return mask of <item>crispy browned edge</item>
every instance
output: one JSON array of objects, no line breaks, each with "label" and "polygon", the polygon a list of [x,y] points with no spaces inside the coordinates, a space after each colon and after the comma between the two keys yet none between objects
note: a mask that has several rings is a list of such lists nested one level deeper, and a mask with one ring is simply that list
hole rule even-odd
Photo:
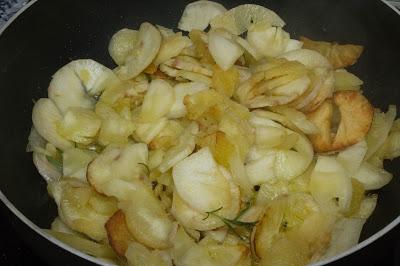
[{"label": "crispy browned edge", "polygon": [[128,247],[130,242],[134,241],[134,240],[127,227],[124,213],[120,210],[119,210],[113,214],[105,224],[105,226],[109,242],[110,245],[117,254],[122,257],[125,257],[125,253]]},{"label": "crispy browned edge", "polygon": [[331,130],[332,108],[332,101],[328,99],[321,106],[311,113],[307,114],[308,119],[316,125],[320,131],[320,134],[308,135],[316,152],[327,152],[340,150],[357,143],[363,139],[369,131],[373,118],[374,109],[367,99],[358,91],[339,91],[334,94],[333,101],[338,106],[341,116],[340,123],[336,135],[332,138]]}]

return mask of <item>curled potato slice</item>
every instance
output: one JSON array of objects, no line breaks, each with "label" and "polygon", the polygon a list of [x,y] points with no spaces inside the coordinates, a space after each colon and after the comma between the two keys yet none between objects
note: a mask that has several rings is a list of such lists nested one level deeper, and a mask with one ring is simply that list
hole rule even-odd
[{"label": "curled potato slice", "polygon": [[317,52],[312,50],[306,49],[296,49],[283,54],[279,56],[279,58],[283,58],[290,61],[297,61],[303,64],[309,68],[316,68],[320,67],[325,68],[331,68],[331,64],[329,62],[324,56]]},{"label": "curled potato slice", "polygon": [[341,68],[350,66],[356,63],[361,54],[363,50],[363,46],[349,44],[341,45],[335,42],[332,43],[328,42],[318,41],[314,41],[305,37],[300,37],[300,41],[304,42],[304,48],[314,50],[320,53],[327,58],[334,68]]},{"label": "curled potato slice", "polygon": [[118,83],[118,79],[112,71],[106,67],[95,61],[90,59],[82,59],[73,61],[59,69],[53,76],[48,89],[48,96],[57,106],[63,115],[67,111],[69,107],[79,107],[91,109],[95,106],[95,99],[91,96],[99,94],[107,88],[112,86]]},{"label": "curled potato slice", "polygon": [[62,121],[62,115],[57,107],[51,99],[45,98],[40,98],[35,104],[32,111],[32,118],[33,124],[38,133],[46,140],[58,148],[64,150],[73,147],[72,142],[60,135],[57,128],[59,123]]},{"label": "curled potato slice", "polygon": [[119,205],[126,217],[127,227],[136,240],[150,248],[163,249],[170,247],[169,236],[172,229],[172,222],[163,208],[160,202],[146,186],[142,185],[128,192],[128,200],[120,201]]},{"label": "curled potato slice", "polygon": [[[201,212],[207,212],[212,211],[221,207],[228,209],[232,201],[229,184],[230,174],[225,170],[219,167],[215,161],[209,148],[204,148],[199,151],[186,158],[174,166],[173,171],[173,176],[175,187],[178,193],[189,206]],[[198,197],[198,195],[203,195],[202,197]]]},{"label": "curled potato slice", "polygon": [[242,83],[236,90],[236,96],[241,103],[253,108],[269,106],[274,106],[286,104],[291,102],[302,95],[308,88],[311,82],[308,71],[305,66],[301,63],[293,61],[288,61],[284,59],[274,59],[264,64],[258,65],[253,68],[254,73],[251,78]]},{"label": "curled potato slice", "polygon": [[128,56],[128,54],[132,52],[136,43],[138,39],[138,31],[124,28],[115,33],[112,37],[109,43],[108,50],[110,55],[116,64],[120,65],[124,64],[127,56]]},{"label": "curled potato slice", "polygon": [[117,206],[115,199],[106,197],[99,194],[85,183],[72,179],[65,178],[57,182],[48,183],[48,189],[57,204],[60,218],[70,228],[78,232],[82,233],[95,240],[100,241],[106,239],[106,232],[103,226],[116,210]]},{"label": "curled potato slice", "polygon": [[215,17],[215,18],[211,20],[210,24],[212,28],[223,28],[236,35],[239,35],[248,30],[251,24],[256,24],[261,22],[265,22],[269,23],[274,26],[284,27],[285,23],[276,13],[271,10],[259,5],[251,4],[244,4],[231,9],[224,13]]},{"label": "curled potato slice", "polygon": [[123,80],[127,80],[135,77],[140,74],[143,70],[149,66],[156,56],[160,48],[161,44],[161,35],[158,29],[148,22],[143,22],[140,27],[138,35],[137,40],[132,50],[127,56],[125,60],[125,64],[121,65],[116,72],[119,77]]},{"label": "curled potato slice", "polygon": [[334,94],[334,101],[339,109],[341,117],[337,132],[333,138],[331,133],[332,127],[333,106],[331,101],[326,101],[314,111],[308,114],[308,117],[319,129],[321,133],[310,135],[310,139],[313,144],[315,150],[321,152],[334,151],[339,150],[352,145],[360,141],[365,137],[369,130],[373,119],[373,108],[366,98],[357,91],[339,91]]},{"label": "curled potato slice", "polygon": [[181,18],[178,24],[178,28],[185,31],[190,31],[194,29],[201,30],[205,30],[208,26],[211,20],[215,17],[225,12],[226,12],[226,8],[217,2],[201,0],[197,1],[191,3],[186,6],[184,10]]},{"label": "curled potato slice", "polygon": [[117,254],[122,257],[124,257],[130,243],[134,241],[134,239],[128,229],[126,222],[124,213],[120,210],[119,210],[112,215],[105,225],[106,231],[107,231],[108,241],[110,245]]}]

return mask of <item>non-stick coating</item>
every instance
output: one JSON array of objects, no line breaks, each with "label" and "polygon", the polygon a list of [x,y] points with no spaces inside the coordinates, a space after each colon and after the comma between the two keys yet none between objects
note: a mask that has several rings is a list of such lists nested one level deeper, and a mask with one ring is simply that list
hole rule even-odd
[{"label": "non-stick coating", "polygon": [[[10,25],[0,37],[0,117],[2,146],[0,150],[0,189],[19,210],[40,227],[47,227],[56,215],[56,206],[47,194],[46,185],[32,164],[31,154],[24,153],[31,124],[31,112],[35,99],[46,97],[48,85],[52,75],[60,67],[72,60],[80,58],[92,58],[111,68],[115,66],[107,53],[108,42],[113,33],[124,27],[137,29],[141,22],[147,21],[169,27],[175,27],[185,5],[190,1],[163,1],[147,0],[143,1],[69,0],[48,1],[40,0],[28,9]],[[374,105],[384,109],[390,104],[400,105],[400,39],[400,18],[396,13],[381,2],[360,0],[356,1],[301,0],[277,1],[250,1],[274,9],[287,23],[286,29],[294,37],[305,36],[315,39],[365,45],[365,50],[358,64],[350,69],[365,82],[363,90]],[[362,237],[364,239],[381,229],[400,214],[400,183],[399,160],[386,163],[388,170],[395,174],[391,183],[379,192],[379,200],[377,209],[366,225]],[[225,0],[220,2],[229,8],[249,1],[231,1]]]}]

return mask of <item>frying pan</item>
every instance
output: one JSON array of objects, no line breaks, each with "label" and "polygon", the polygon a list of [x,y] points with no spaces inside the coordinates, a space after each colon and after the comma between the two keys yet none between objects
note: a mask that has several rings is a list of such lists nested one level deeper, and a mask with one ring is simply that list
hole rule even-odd
[{"label": "frying pan", "polygon": [[[30,2],[7,26],[0,34],[0,121],[1,125],[0,174],[0,198],[14,215],[16,228],[23,238],[50,264],[83,265],[102,262],[66,246],[60,242],[39,230],[39,228],[49,228],[51,222],[57,214],[56,206],[48,195],[45,182],[40,176],[34,167],[31,156],[25,150],[31,125],[31,113],[34,98],[46,97],[48,84],[52,75],[62,66],[72,60],[82,58],[92,58],[112,68],[114,64],[108,54],[107,49],[108,42],[113,33],[124,27],[135,29],[144,21],[175,28],[185,5],[190,1],[176,1],[148,0],[144,1],[70,0],[41,0]],[[366,82],[362,89],[375,106],[385,109],[389,103],[400,106],[400,92],[399,87],[400,75],[400,16],[383,2],[370,0],[337,1],[319,0],[264,1],[250,0],[217,0],[228,8],[244,3],[250,2],[266,6],[277,12],[287,23],[286,30],[296,37],[302,35],[315,39],[360,44],[366,48],[359,62],[350,70]],[[381,252],[378,239],[387,234],[386,238],[393,236],[390,231],[400,222],[400,177],[399,160],[386,163],[386,168],[395,175],[390,184],[379,191],[379,199],[377,208],[366,224],[362,233],[360,244],[324,263],[335,261],[340,264],[352,265],[367,261],[368,265],[372,264],[377,252]]]}]

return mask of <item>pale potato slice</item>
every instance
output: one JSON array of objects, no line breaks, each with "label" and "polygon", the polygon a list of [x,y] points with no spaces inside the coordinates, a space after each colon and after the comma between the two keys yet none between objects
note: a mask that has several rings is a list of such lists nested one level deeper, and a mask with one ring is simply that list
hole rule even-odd
[{"label": "pale potato slice", "polygon": [[148,123],[138,123],[136,127],[135,132],[136,139],[147,144],[150,144],[153,140],[166,126],[169,120],[165,117],[163,117],[155,121]]},{"label": "pale potato slice", "polygon": [[35,128],[40,135],[49,142],[58,148],[64,150],[73,147],[72,142],[60,135],[57,128],[59,123],[62,121],[62,115],[57,107],[51,99],[45,98],[40,98],[35,104],[32,111],[32,121]]},{"label": "pale potato slice", "polygon": [[328,259],[345,251],[351,248],[357,244],[359,240],[363,226],[366,220],[358,218],[340,218],[336,223],[332,233],[332,238],[328,248],[322,259]]},{"label": "pale potato slice", "polygon": [[108,48],[109,53],[112,58],[116,64],[121,65],[125,63],[126,58],[133,50],[138,39],[138,31],[125,28],[115,33],[111,38]]},{"label": "pale potato slice", "polygon": [[186,31],[190,31],[194,29],[201,30],[205,30],[208,26],[211,20],[215,17],[227,11],[224,6],[216,2],[210,1],[201,0],[197,1],[191,3],[186,6],[184,10],[181,18],[178,24],[178,29]]},{"label": "pale potato slice", "polygon": [[51,163],[49,161],[45,154],[40,152],[34,151],[32,156],[33,162],[40,175],[48,182],[58,181],[61,177],[63,175],[62,170],[57,167]]},{"label": "pale potato slice", "polygon": [[120,210],[119,210],[112,215],[105,225],[107,233],[109,243],[112,248],[119,256],[124,257],[130,243],[135,241],[128,228],[126,222],[124,213]]},{"label": "pale potato slice", "polygon": [[101,119],[97,116],[95,112],[91,111],[90,109],[86,109],[81,107],[70,107],[66,112],[62,120],[58,126],[58,131],[60,135],[71,141],[82,144],[87,145],[93,142],[95,137],[99,130],[101,126]]},{"label": "pale potato slice", "polygon": [[172,220],[165,211],[162,206],[161,203],[146,186],[143,185],[136,190],[130,190],[128,200],[120,201],[119,206],[126,216],[127,227],[135,239],[148,247],[155,249],[165,249],[171,246],[169,239],[169,235],[173,228]]},{"label": "pale potato slice", "polygon": [[111,87],[118,83],[118,79],[112,71],[106,67],[95,61],[90,59],[82,59],[73,61],[59,69],[53,76],[48,88],[48,97],[53,100],[63,115],[69,107],[80,107],[92,109],[95,104],[95,99],[90,96],[99,94],[108,87]]},{"label": "pale potato slice", "polygon": [[167,150],[165,154],[162,162],[159,167],[160,172],[164,173],[167,171],[179,162],[184,159],[192,153],[195,148],[195,136],[198,132],[198,125],[195,123],[191,123],[182,133],[179,138],[177,145],[174,146]]},{"label": "pale potato slice", "polygon": [[206,84],[199,82],[190,82],[186,83],[180,83],[174,86],[174,91],[175,99],[173,104],[167,116],[170,118],[180,118],[185,116],[187,112],[183,100],[184,99],[186,95],[191,95],[204,90],[208,89],[208,86]]},{"label": "pale potato slice", "polygon": [[147,123],[156,121],[166,115],[170,110],[174,102],[174,91],[172,87],[166,81],[159,79],[154,79],[150,84],[150,86],[145,96],[143,103],[141,107],[140,118],[140,122]]},{"label": "pale potato slice", "polygon": [[236,35],[239,35],[247,31],[251,24],[257,24],[261,22],[265,22],[269,23],[274,26],[284,27],[285,23],[275,12],[262,6],[257,5],[253,4],[244,4],[231,9],[228,11],[218,16],[211,20],[210,24],[212,28],[223,28]]},{"label": "pale potato slice", "polygon": [[[138,144],[129,144],[124,147],[111,147],[105,150],[89,164],[87,174],[88,181],[98,192],[107,194],[104,189],[104,186],[109,182],[115,179],[129,180],[137,180],[143,177],[146,171],[145,165],[147,164],[148,156],[148,149],[146,144],[140,143]],[[114,196],[113,194],[108,196]]]},{"label": "pale potato slice", "polygon": [[88,164],[97,156],[96,152],[90,151],[88,150],[84,150],[77,148],[66,149],[62,154],[63,176],[73,177],[78,179],[83,182],[87,182],[86,176]]},{"label": "pale potato slice", "polygon": [[105,146],[111,143],[125,144],[128,143],[128,138],[134,131],[136,127],[134,123],[129,119],[124,118],[112,108],[106,104],[102,102],[97,102],[95,112],[102,120],[101,127],[98,136],[98,141],[101,145]]},{"label": "pale potato slice", "polygon": [[133,266],[141,265],[152,266],[173,266],[172,261],[168,251],[151,250],[140,244],[135,242],[130,243],[125,255],[128,261],[128,265]]},{"label": "pale potato slice", "polygon": [[361,85],[363,85],[363,81],[353,74],[344,69],[338,69],[334,71],[335,81],[335,89],[336,91],[341,90],[359,90]]},{"label": "pale potato slice", "polygon": [[165,37],[162,43],[159,51],[156,57],[153,62],[156,66],[162,63],[163,63],[169,59],[177,56],[181,53],[183,49],[190,46],[191,42],[189,38],[185,36],[182,36],[182,32],[178,32],[171,36]]},{"label": "pale potato slice", "polygon": [[64,243],[80,251],[95,257],[102,258],[111,259],[111,260],[116,258],[115,254],[111,248],[107,245],[98,243],[80,236],[72,234],[50,230],[44,230],[45,232]]},{"label": "pale potato slice", "polygon": [[198,60],[188,56],[178,56],[176,57],[168,60],[164,62],[164,64],[173,68],[180,70],[187,71],[195,73],[206,76],[211,76],[213,75],[213,71],[208,68],[204,67]]},{"label": "pale potato slice", "polygon": [[214,30],[209,33],[209,40],[208,47],[211,55],[220,68],[226,71],[234,65],[235,63],[244,52],[243,48],[235,42],[232,38],[229,33],[218,30]]},{"label": "pale potato slice", "polygon": [[284,58],[290,61],[297,61],[303,64],[309,68],[316,68],[320,67],[325,68],[331,68],[331,64],[329,62],[324,56],[317,52],[312,50],[306,49],[302,48],[304,49],[298,49],[287,52],[279,56],[279,58]]},{"label": "pale potato slice", "polygon": [[[175,190],[173,197],[171,212],[178,221],[184,226],[191,229],[203,231],[211,230],[215,229],[224,225],[223,221],[219,218],[212,215],[207,215],[206,213],[197,211],[189,206],[179,195]],[[241,194],[238,186],[231,181],[229,183],[229,191],[231,195],[231,201],[230,205],[223,208],[216,212],[219,216],[229,219],[234,219],[237,215],[240,209],[240,200]]]},{"label": "pale potato slice", "polygon": [[[221,207],[228,208],[231,204],[232,200],[229,185],[230,174],[220,167],[216,163],[209,148],[203,148],[203,149],[186,158],[174,166],[173,171],[173,176],[175,187],[177,192],[188,205],[194,209],[203,212],[212,211]],[[198,195],[203,195],[202,197],[198,197]]]},{"label": "pale potato slice", "polygon": [[261,258],[261,265],[275,265],[280,262],[283,265],[305,265],[309,263],[312,257],[319,255],[329,243],[329,239],[333,222],[331,217],[321,212],[318,206],[309,194],[301,193],[296,193],[288,196],[282,196],[276,199],[269,204],[261,221],[253,230],[252,239],[252,246],[257,256]]},{"label": "pale potato slice", "polygon": [[374,190],[379,189],[388,184],[393,177],[393,175],[382,168],[379,168],[367,162],[363,162],[358,170],[353,176],[356,179],[363,184],[365,189],[368,190]]},{"label": "pale potato slice", "polygon": [[348,172],[351,175],[356,173],[365,157],[367,150],[367,144],[365,140],[363,140],[353,145],[348,147],[344,150],[340,151],[337,156],[337,160],[343,165]]},{"label": "pale potato slice", "polygon": [[266,57],[274,57],[279,55],[285,52],[288,45],[291,36],[280,27],[273,27],[267,23],[259,23],[257,24],[252,24],[249,28],[247,34],[247,41],[256,49],[258,53]]},{"label": "pale potato slice", "polygon": [[247,247],[243,245],[232,245],[226,244],[220,245],[216,243],[209,243],[211,244],[197,245],[193,246],[186,252],[181,260],[182,265],[200,265],[221,266],[225,266],[236,265],[240,261],[243,256],[248,256],[249,252]]},{"label": "pale potato slice", "polygon": [[101,241],[106,239],[106,233],[104,226],[107,221],[117,209],[117,203],[114,198],[109,198],[99,194],[95,191],[86,183],[81,182],[74,179],[69,179],[65,178],[60,181],[51,183],[48,184],[48,189],[57,204],[60,218],[67,226],[73,230],[84,234],[97,241]]},{"label": "pale potato slice", "polygon": [[315,200],[320,204],[322,208],[326,208],[334,210],[337,208],[339,211],[344,212],[348,211],[350,207],[352,196],[352,184],[350,178],[341,164],[333,157],[319,156],[315,167],[310,179],[310,191]]},{"label": "pale potato slice", "polygon": [[161,35],[158,29],[148,22],[143,22],[139,29],[138,38],[131,52],[127,56],[125,60],[125,64],[121,65],[116,72],[121,79],[126,80],[133,78],[140,74],[144,69],[148,67],[156,56],[161,46]]},{"label": "pale potato slice", "polygon": [[271,109],[275,112],[283,115],[299,129],[305,134],[314,134],[318,133],[318,128],[312,122],[308,120],[305,114],[292,108],[284,106],[280,107],[275,107]]},{"label": "pale potato slice", "polygon": [[373,119],[371,126],[371,128],[366,137],[368,148],[367,153],[365,157],[367,159],[371,158],[378,149],[382,146],[386,139],[392,126],[394,120],[396,116],[396,106],[390,105],[386,113],[381,112],[378,108],[374,110]]}]

